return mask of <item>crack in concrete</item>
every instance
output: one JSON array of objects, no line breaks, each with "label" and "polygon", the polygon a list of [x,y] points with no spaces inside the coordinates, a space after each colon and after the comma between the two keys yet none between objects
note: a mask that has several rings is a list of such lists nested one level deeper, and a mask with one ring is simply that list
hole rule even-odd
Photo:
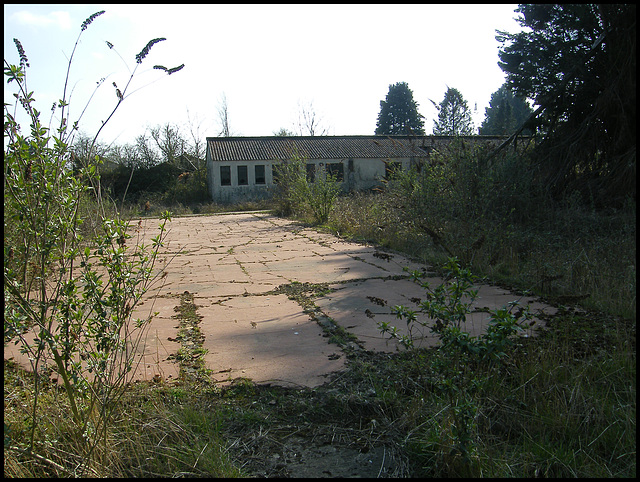
[{"label": "crack in concrete", "polygon": [[184,291],[179,297],[181,303],[173,308],[178,314],[172,317],[179,320],[179,330],[176,339],[170,341],[180,341],[181,347],[177,353],[169,356],[169,359],[174,359],[179,363],[180,369],[180,377],[185,379],[202,380],[208,380],[206,364],[205,365],[204,356],[207,352],[203,347],[205,336],[201,331],[199,325],[202,318],[197,312],[198,306],[194,302],[194,295],[188,291]]}]

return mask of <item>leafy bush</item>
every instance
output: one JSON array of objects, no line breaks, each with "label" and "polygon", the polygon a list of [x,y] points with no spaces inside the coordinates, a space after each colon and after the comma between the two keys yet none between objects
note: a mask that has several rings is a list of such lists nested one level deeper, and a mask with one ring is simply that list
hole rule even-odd
[{"label": "leafy bush", "polygon": [[102,185],[108,190],[112,197],[120,202],[131,202],[135,203],[150,196],[157,198],[163,203],[169,205],[180,203],[190,204],[204,202],[209,199],[209,195],[206,182],[206,167],[188,170],[173,163],[164,162],[153,166],[135,168],[121,164],[109,171],[101,173]]},{"label": "leafy bush", "polygon": [[[54,134],[40,124],[40,114],[33,106],[33,93],[27,89],[27,57],[19,41],[15,40],[20,56],[20,65],[11,65],[5,59],[5,77],[16,86],[16,112],[10,113],[5,103],[4,211],[4,341],[19,344],[23,353],[27,354],[33,371],[34,395],[30,417],[28,440],[5,438],[5,446],[33,453],[41,419],[39,393],[53,371],[62,384],[70,409],[68,420],[72,427],[70,435],[80,441],[78,471],[81,475],[90,466],[97,446],[105,440],[115,402],[122,394],[132,374],[135,349],[152,314],[144,319],[132,319],[133,310],[154,280],[154,265],[171,214],[163,213],[158,235],[152,239],[152,246],[130,245],[129,223],[117,217],[110,219],[105,215],[109,210],[101,193],[97,161],[74,169],[70,148],[77,122],[71,125],[64,116],[68,105],[66,95],[53,107],[61,109],[61,123]],[[25,110],[30,123],[30,133],[24,136],[16,120],[17,103]],[[153,39],[136,58],[139,66],[153,44],[164,39]],[[80,36],[103,11],[91,16],[83,22]],[[127,92],[128,83],[118,94],[118,102],[111,115],[119,107]],[[90,216],[89,231],[81,229],[85,219]]]},{"label": "leafy bush", "polygon": [[312,183],[307,183],[307,190],[306,203],[311,211],[315,221],[319,224],[326,223],[332,210],[341,188],[336,175],[327,173],[325,175],[321,175]]},{"label": "leafy bush", "polygon": [[515,222],[523,222],[530,218],[533,196],[531,180],[524,156],[511,153],[489,162],[490,147],[474,143],[468,144],[462,139],[457,139],[433,152],[425,164],[404,172],[399,172],[388,182],[387,195],[394,200],[396,206],[401,206],[407,221],[413,229],[427,234],[451,256],[456,253],[465,265],[471,261],[473,252],[468,243],[468,239],[479,240],[491,234],[496,223],[503,225]]},{"label": "leafy bush", "polygon": [[473,456],[475,452],[477,403],[474,396],[478,388],[487,381],[489,376],[485,370],[480,376],[474,367],[481,363],[490,366],[509,357],[509,349],[513,342],[513,337],[520,328],[520,324],[528,318],[528,309],[520,310],[516,315],[511,312],[514,305],[491,311],[486,333],[474,337],[464,330],[464,326],[472,304],[477,295],[477,290],[472,290],[476,277],[467,269],[462,269],[456,258],[452,258],[443,266],[444,282],[435,288],[420,280],[425,276],[421,271],[412,272],[412,279],[426,290],[425,300],[421,302],[418,310],[411,310],[404,306],[394,306],[393,311],[399,319],[406,321],[408,335],[402,334],[387,322],[378,322],[381,331],[396,339],[409,350],[414,350],[414,329],[418,324],[422,335],[427,327],[439,338],[440,343],[430,368],[434,374],[436,390],[446,398],[448,402],[445,418],[449,421],[440,425],[451,429],[441,431],[436,448],[440,456],[449,459],[447,463],[463,476],[473,474]]},{"label": "leafy bush", "polygon": [[310,211],[315,222],[321,224],[326,222],[338,196],[341,188],[336,175],[328,173],[320,173],[312,183],[307,178],[305,158],[296,152],[291,158],[281,162],[274,167],[276,183],[276,191],[274,198],[277,205],[277,213],[284,216],[295,215],[303,216],[306,211]]},{"label": "leafy bush", "polygon": [[273,167],[275,188],[274,199],[276,206],[276,213],[283,216],[289,216],[300,212],[304,203],[305,194],[307,189],[306,180],[306,170],[304,160],[300,155],[296,153],[289,159],[283,160]]},{"label": "leafy bush", "polygon": [[164,197],[168,204],[181,203],[190,204],[207,202],[210,198],[207,186],[207,177],[206,166],[193,171],[187,172],[181,172],[174,181],[173,185],[168,189]]}]

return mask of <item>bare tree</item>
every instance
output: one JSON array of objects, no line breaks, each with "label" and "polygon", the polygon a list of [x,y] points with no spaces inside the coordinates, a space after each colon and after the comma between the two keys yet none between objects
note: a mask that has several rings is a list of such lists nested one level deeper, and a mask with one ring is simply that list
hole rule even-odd
[{"label": "bare tree", "polygon": [[206,143],[205,138],[201,133],[202,121],[196,118],[195,120],[191,118],[189,111],[187,108],[188,127],[191,138],[187,148],[188,154],[198,162],[196,168],[201,168],[206,155]]},{"label": "bare tree", "polygon": [[155,142],[157,147],[166,161],[172,164],[176,164],[181,155],[184,153],[185,142],[181,136],[179,131],[179,127],[167,123],[163,126],[158,126],[149,129],[150,135]]},{"label": "bare tree", "polygon": [[93,143],[93,138],[82,132],[78,132],[73,141],[73,145],[71,149],[72,154],[71,158],[74,169],[78,169],[83,167],[87,167],[95,162],[96,155],[101,158],[104,158],[105,156],[111,149],[102,143],[98,142]]},{"label": "bare tree", "polygon": [[112,157],[112,161],[117,164],[121,164],[127,167],[135,168],[141,165],[140,159],[141,157],[139,151],[138,146],[134,144],[127,144],[123,145],[119,145],[113,146],[110,152]]},{"label": "bare tree", "polygon": [[229,125],[228,104],[225,92],[223,93],[221,99],[220,104],[217,109],[218,111],[218,118],[221,126],[221,130],[219,134],[220,137],[230,137],[232,134]]},{"label": "bare tree", "polygon": [[158,164],[161,162],[161,157],[151,143],[149,138],[146,133],[136,137],[135,142],[135,146],[137,153],[137,163],[136,167],[141,168],[148,168]]},{"label": "bare tree", "polygon": [[299,135],[304,135],[317,136],[327,135],[329,131],[328,127],[323,125],[323,119],[318,115],[313,106],[312,101],[305,104],[298,102],[298,115],[297,126]]}]

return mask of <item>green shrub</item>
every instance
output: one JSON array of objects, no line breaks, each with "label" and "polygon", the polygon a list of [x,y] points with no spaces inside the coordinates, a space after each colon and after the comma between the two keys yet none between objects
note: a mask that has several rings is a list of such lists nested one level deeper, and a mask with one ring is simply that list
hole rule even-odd
[{"label": "green shrub", "polygon": [[307,191],[306,170],[304,158],[296,153],[289,159],[283,160],[273,166],[274,174],[275,192],[273,197],[276,205],[276,214],[283,216],[288,216],[296,214],[300,214],[303,208]]},{"label": "green shrub", "polygon": [[336,175],[328,173],[319,173],[312,183],[307,178],[305,158],[296,152],[291,158],[283,161],[274,166],[276,185],[276,191],[274,197],[277,206],[276,213],[283,216],[295,215],[303,217],[309,210],[315,223],[321,224],[326,223],[335,203],[341,188]]},{"label": "green shrub", "polygon": [[444,282],[433,288],[426,282],[421,281],[426,275],[419,271],[412,272],[412,279],[425,289],[425,299],[421,301],[418,310],[411,310],[404,306],[394,306],[392,310],[398,318],[406,322],[407,334],[402,334],[387,322],[378,322],[381,331],[396,339],[409,350],[415,349],[414,338],[423,336],[427,328],[438,337],[440,342],[431,366],[435,388],[448,402],[442,426],[446,428],[441,433],[440,440],[437,445],[440,457],[449,459],[448,465],[456,467],[457,475],[466,476],[475,474],[473,459],[476,451],[476,419],[478,404],[475,395],[479,387],[487,382],[492,373],[475,369],[480,363],[489,367],[503,362],[509,355],[514,336],[528,316],[528,309],[520,310],[517,315],[512,313],[513,306],[491,311],[486,333],[473,337],[465,329],[465,323],[471,311],[470,307],[477,295],[477,290],[472,289],[477,279],[468,269],[461,268],[456,258],[451,258],[443,267]]},{"label": "green shrub", "polygon": [[[78,440],[77,473],[82,474],[91,466],[96,447],[105,443],[115,401],[121,396],[129,381],[140,334],[152,315],[144,319],[132,319],[133,311],[153,280],[155,261],[171,214],[164,213],[158,234],[149,246],[129,244],[128,223],[117,216],[112,219],[106,216],[110,211],[100,191],[99,161],[74,169],[70,149],[77,123],[69,125],[66,118],[68,105],[66,91],[54,107],[61,109],[61,124],[54,134],[40,124],[40,114],[33,106],[34,94],[27,89],[27,57],[19,41],[15,40],[20,56],[20,65],[11,65],[5,59],[5,74],[8,83],[14,82],[16,98],[28,117],[31,131],[25,136],[5,104],[4,208],[4,342],[15,342],[28,357],[33,373],[33,398],[26,439],[5,438],[5,446],[33,453],[43,420],[39,398],[41,387],[49,381],[52,369],[61,383],[69,408],[66,421],[70,426],[71,436]],[[153,39],[136,58],[139,66],[153,44],[165,39]],[[90,16],[83,24],[76,46],[87,27],[103,11]],[[119,107],[127,92],[128,83],[118,94],[118,102],[112,113]],[[90,228],[82,230],[85,214]]]}]

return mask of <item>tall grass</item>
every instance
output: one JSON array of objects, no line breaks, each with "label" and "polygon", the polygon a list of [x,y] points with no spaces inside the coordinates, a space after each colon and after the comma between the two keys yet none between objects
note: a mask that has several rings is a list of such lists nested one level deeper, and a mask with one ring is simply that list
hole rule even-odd
[{"label": "tall grass", "polygon": [[345,237],[376,243],[408,254],[439,268],[447,256],[456,256],[476,274],[518,290],[539,294],[560,308],[559,314],[547,321],[547,329],[540,336],[521,342],[497,376],[478,363],[473,369],[476,376],[485,382],[474,396],[477,406],[476,461],[463,472],[443,440],[452,421],[443,417],[449,405],[430,389],[429,373],[433,371],[429,355],[417,353],[389,376],[395,386],[407,384],[407,377],[414,381],[404,407],[420,407],[403,415],[407,420],[405,446],[415,464],[416,474],[431,476],[635,477],[636,356],[635,351],[636,284],[635,241],[636,209],[633,200],[617,210],[597,210],[587,201],[570,192],[563,199],[551,199],[538,183],[526,155],[508,155],[488,167],[483,152],[454,145],[453,149],[438,153],[419,172],[399,173],[382,191],[340,198],[326,226]]},{"label": "tall grass", "polygon": [[536,182],[535,173],[525,155],[508,154],[486,166],[486,153],[480,148],[461,147],[453,144],[449,149],[433,156],[420,172],[399,173],[386,187],[383,193],[364,193],[339,198],[326,225],[342,236],[369,241],[410,254],[436,266],[442,265],[447,256],[456,256],[476,274],[506,285],[560,301],[567,300],[579,301],[585,308],[601,310],[628,318],[635,318],[636,302],[636,202],[630,199],[624,207],[614,210],[597,210],[571,192],[560,200],[552,200]]},{"label": "tall grass", "polygon": [[[243,475],[226,450],[221,431],[219,412],[207,410],[193,396],[194,391],[176,387],[166,387],[147,382],[133,385],[118,404],[106,441],[97,448],[90,470],[84,476],[97,477],[238,477]],[[85,441],[73,429],[68,417],[68,403],[55,386],[49,385],[43,392],[40,404],[47,409],[42,411],[37,448],[34,452],[22,451],[15,448],[5,449],[4,471],[5,477],[74,477],[81,474],[75,470],[82,464],[81,452]],[[32,404],[30,374],[5,363],[5,434],[17,438],[28,429],[25,419]]]}]

